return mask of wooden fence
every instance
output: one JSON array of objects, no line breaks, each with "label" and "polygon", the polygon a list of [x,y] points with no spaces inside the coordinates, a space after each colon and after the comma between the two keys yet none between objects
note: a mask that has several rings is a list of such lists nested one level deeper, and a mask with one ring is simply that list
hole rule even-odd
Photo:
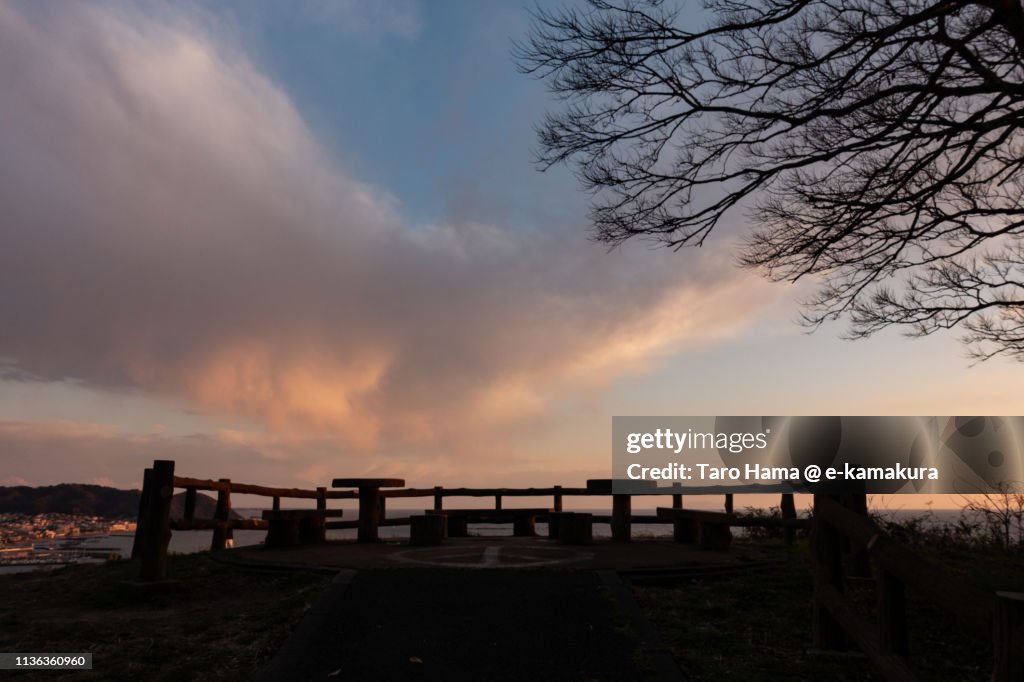
[{"label": "wooden fence", "polygon": [[[818,494],[814,496],[813,543],[815,558],[814,611],[814,640],[817,647],[827,650],[843,649],[852,640],[890,681],[916,679],[907,658],[910,638],[906,615],[907,591],[947,611],[963,629],[992,639],[995,659],[992,679],[997,682],[1024,681],[1024,594],[1004,592],[988,593],[972,588],[886,535],[867,516],[864,496],[852,496],[844,507],[837,496]],[[223,549],[235,529],[267,529],[266,520],[231,518],[231,492],[272,498],[272,509],[279,510],[282,499],[315,499],[317,510],[327,511],[327,500],[358,499],[358,492],[343,490],[278,488],[234,482],[228,479],[209,480],[175,476],[173,461],[159,460],[145,470],[132,558],[140,558],[140,580],[157,581],[166,578],[166,552],[172,530],[213,529],[211,550]],[[585,487],[511,488],[446,488],[438,486],[381,491],[381,525],[409,525],[408,517],[387,519],[383,511],[386,498],[432,498],[434,509],[441,510],[446,497],[494,497],[494,510],[502,510],[503,498],[552,496],[552,511],[562,511],[565,496],[608,496],[608,492]],[[848,575],[869,577],[871,561],[874,565],[877,608],[876,624],[867,620],[844,592]],[[782,495],[780,519],[734,518],[730,526],[780,526],[790,542],[797,526],[793,495]],[[217,492],[217,505],[213,519],[194,519],[198,491]],[[175,488],[186,490],[183,519],[170,520],[171,499]],[[664,523],[658,516],[629,515],[631,522]],[[358,521],[326,522],[326,528],[356,528]],[[615,516],[594,515],[594,522],[617,523]],[[733,512],[733,495],[726,495],[725,512]],[[682,507],[682,495],[673,495],[673,507]],[[629,504],[615,506],[629,512]]]},{"label": "wooden fence", "polygon": [[[315,500],[317,510],[326,511],[328,500],[358,499],[358,492],[346,490],[279,488],[235,482],[228,479],[200,479],[174,475],[174,461],[159,460],[145,470],[132,558],[141,558],[140,581],[158,581],[166,578],[166,552],[172,530],[213,530],[211,550],[223,550],[232,538],[234,529],[267,530],[268,522],[261,519],[231,519],[231,493],[271,497],[273,510],[280,510],[281,499],[300,499]],[[609,496],[609,490],[590,487],[565,487],[557,485],[544,488],[447,488],[441,487],[381,490],[380,526],[409,526],[409,517],[386,518],[386,499],[431,498],[434,510],[443,510],[443,499],[453,497],[493,497],[495,511],[501,510],[505,498],[551,496],[553,511],[562,511],[564,498],[568,496]],[[787,542],[793,541],[795,510],[792,496],[783,494],[781,503],[782,519],[735,519],[734,526],[777,526],[783,529]],[[214,518],[195,519],[195,510],[198,491],[217,492],[217,503]],[[613,511],[627,515],[626,523],[666,523],[656,515],[631,515],[629,505],[616,504]],[[182,520],[170,519],[171,500],[175,489],[184,489],[186,494]],[[358,527],[358,520],[326,521],[326,529],[349,529]],[[614,514],[610,515],[593,515],[595,523],[622,523]],[[725,495],[726,512],[733,511],[733,495]],[[673,507],[682,507],[682,495],[672,494]],[[629,496],[613,495],[616,499]]]},{"label": "wooden fence", "polygon": [[[1024,681],[1024,594],[1003,592],[989,593],[970,587],[941,567],[927,562],[914,552],[888,536],[864,514],[845,506],[837,496],[816,494],[814,498],[814,520],[813,543],[815,555],[814,626],[814,645],[825,650],[844,649],[849,640],[856,644],[874,663],[886,679],[897,681],[915,680],[916,676],[908,661],[910,636],[906,613],[908,592],[946,611],[959,627],[982,638],[992,637],[994,652],[993,680],[997,682]],[[874,564],[877,611],[876,624],[868,621],[844,592],[848,573],[861,576],[869,575],[862,563],[865,558]]]}]

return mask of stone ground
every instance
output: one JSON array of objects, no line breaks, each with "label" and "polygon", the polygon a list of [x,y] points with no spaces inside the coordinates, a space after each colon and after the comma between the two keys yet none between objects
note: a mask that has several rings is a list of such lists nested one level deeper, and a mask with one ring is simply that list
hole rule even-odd
[{"label": "stone ground", "polygon": [[633,680],[656,679],[654,668],[642,659],[640,642],[629,626],[630,622],[594,571],[424,569],[374,569],[348,573],[344,580],[335,582],[334,594],[300,627],[263,674],[263,680]]},{"label": "stone ground", "polygon": [[679,680],[681,676],[617,572],[636,570],[730,570],[764,559],[751,549],[712,553],[666,540],[640,540],[629,543],[598,542],[582,546],[564,546],[543,538],[474,537],[453,539],[439,547],[411,547],[405,543],[358,544],[344,541],[316,547],[284,549],[243,548],[227,552],[227,560],[253,566],[308,567],[337,571],[336,577],[262,674],[261,680],[580,680]]},{"label": "stone ground", "polygon": [[561,545],[546,538],[527,538],[475,536],[449,539],[444,545],[433,547],[412,547],[401,541],[360,544],[350,541],[329,542],[320,546],[272,549],[260,547],[242,547],[228,552],[234,560],[274,565],[299,565],[341,569],[400,568],[498,568],[592,570],[619,570],[716,565],[740,565],[764,559],[755,549],[735,548],[729,551],[706,551],[691,545],[681,545],[669,539],[640,539],[627,543],[600,540],[588,545],[573,546]]}]

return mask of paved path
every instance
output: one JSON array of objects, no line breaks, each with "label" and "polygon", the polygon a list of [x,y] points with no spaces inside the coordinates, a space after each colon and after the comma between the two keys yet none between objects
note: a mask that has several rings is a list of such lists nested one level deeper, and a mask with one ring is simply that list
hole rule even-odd
[{"label": "paved path", "polygon": [[560,568],[590,571],[603,569],[621,571],[642,568],[674,568],[682,566],[741,566],[771,557],[754,548],[738,547],[726,552],[702,550],[693,545],[676,543],[670,539],[640,539],[627,543],[599,541],[583,546],[566,546],[542,537],[479,537],[449,538],[444,545],[429,547],[410,547],[405,540],[362,544],[346,541],[333,541],[320,545],[269,549],[261,546],[240,547],[225,553],[225,557],[270,566],[312,566],[337,569],[422,568],[440,567],[449,568]]},{"label": "paved path", "polygon": [[343,571],[315,605],[264,673],[264,680],[538,680],[656,680],[658,663],[644,662],[648,642],[639,642],[629,609],[622,607],[622,591],[608,587],[608,578],[591,571],[432,568]]}]

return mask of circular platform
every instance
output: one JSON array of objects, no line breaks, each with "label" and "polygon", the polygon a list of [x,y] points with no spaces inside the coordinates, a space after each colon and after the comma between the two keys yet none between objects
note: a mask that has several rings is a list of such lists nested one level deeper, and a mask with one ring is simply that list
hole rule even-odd
[{"label": "circular platform", "polygon": [[709,551],[663,539],[641,539],[630,542],[596,541],[590,545],[567,546],[545,538],[475,536],[466,538],[451,538],[440,546],[414,547],[405,542],[354,543],[350,541],[337,541],[315,546],[285,548],[243,547],[230,550],[230,554],[246,562],[279,566],[354,569],[360,570],[385,568],[400,569],[419,568],[596,570],[601,569],[624,570],[689,566],[742,564],[766,559],[761,550],[734,545],[730,551]]},{"label": "circular platform", "polygon": [[390,558],[395,560],[423,566],[434,566],[452,568],[533,568],[569,564],[593,559],[593,553],[581,550],[555,546],[527,545],[508,545],[501,543],[481,543],[472,545],[411,548],[394,553]]}]

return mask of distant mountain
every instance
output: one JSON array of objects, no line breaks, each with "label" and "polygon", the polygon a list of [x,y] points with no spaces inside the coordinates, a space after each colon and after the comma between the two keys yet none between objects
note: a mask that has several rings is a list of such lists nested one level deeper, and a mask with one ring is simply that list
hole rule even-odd
[{"label": "distant mountain", "polygon": [[122,490],[103,486],[80,484],[61,484],[54,486],[32,487],[23,486],[0,487],[0,513],[21,513],[25,514],[58,513],[102,516],[108,518],[135,518],[138,513],[140,490]]},{"label": "distant mountain", "polygon": [[[56,513],[90,515],[114,519],[119,518],[135,519],[138,513],[141,490],[122,490],[103,486],[80,484],[61,484],[55,486],[33,487],[22,486],[0,487],[0,513],[18,513],[27,514]],[[195,519],[213,518],[216,510],[216,499],[205,494],[197,493]],[[183,518],[185,492],[173,496],[171,502],[171,519]],[[240,517],[232,512],[233,519]]]}]

